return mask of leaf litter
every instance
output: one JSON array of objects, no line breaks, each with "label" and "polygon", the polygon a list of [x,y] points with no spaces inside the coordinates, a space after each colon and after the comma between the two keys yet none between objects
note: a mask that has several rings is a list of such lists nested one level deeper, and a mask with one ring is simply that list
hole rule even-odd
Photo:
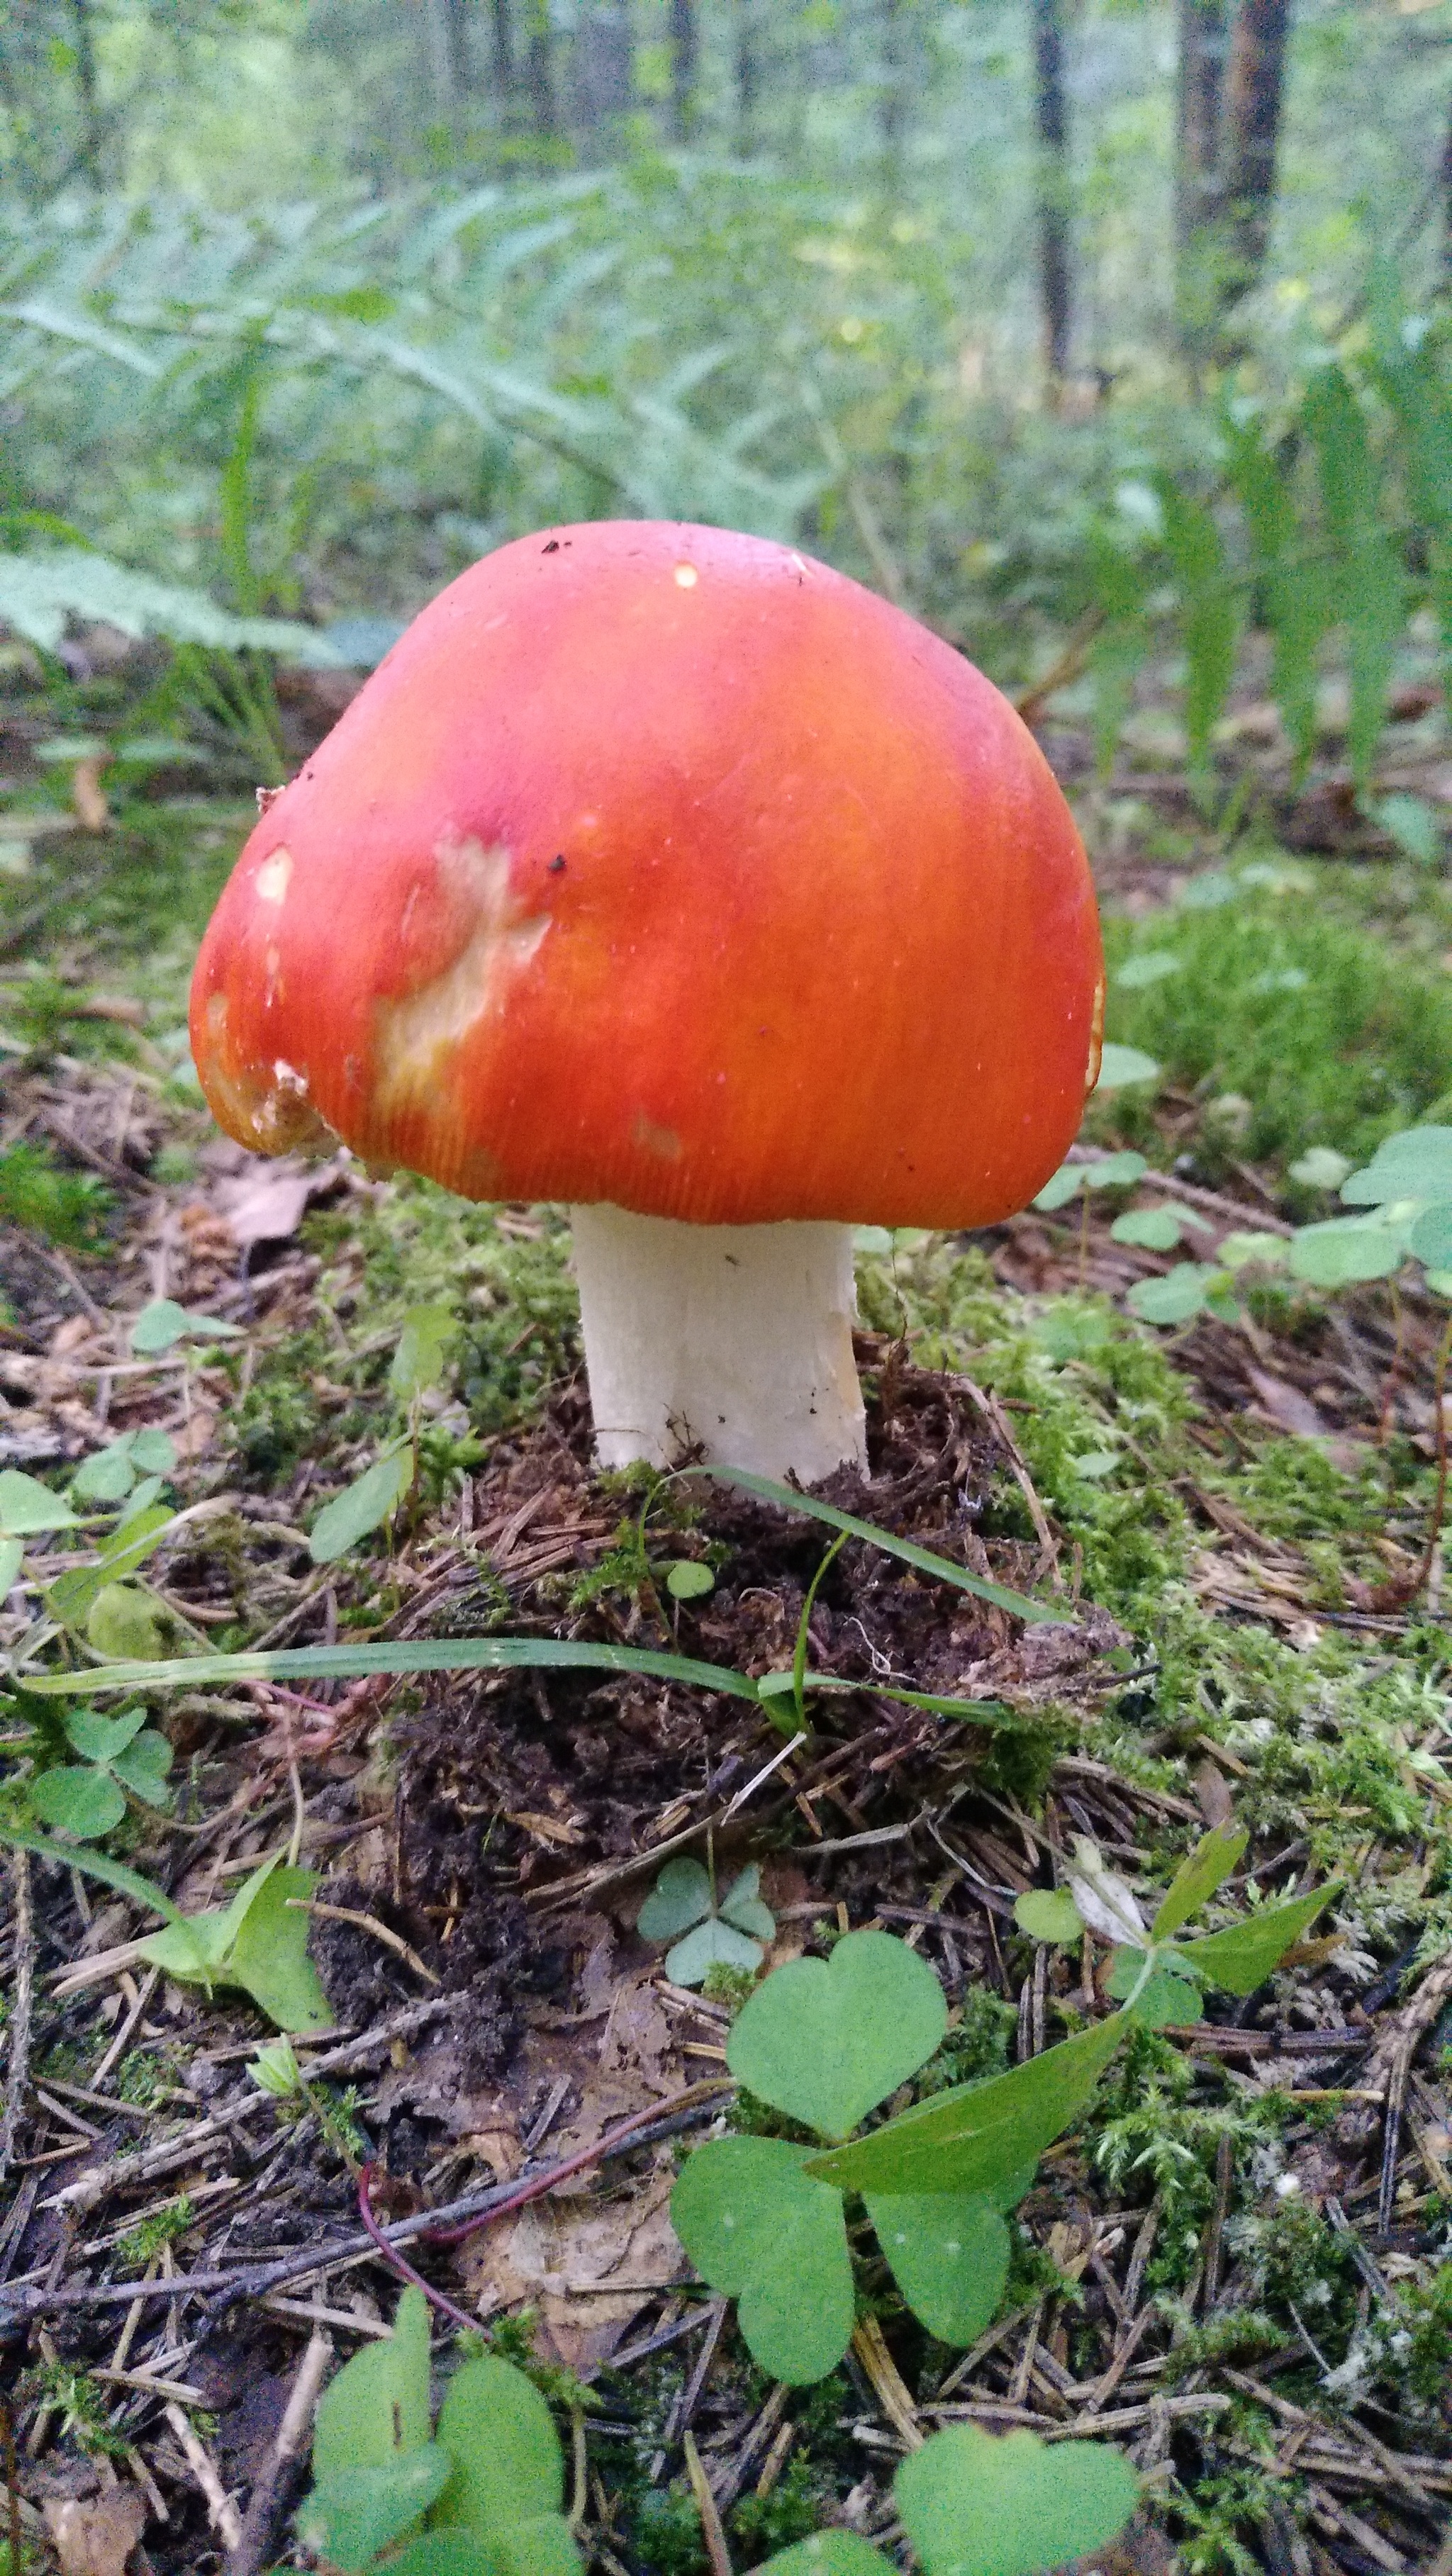
[{"label": "leaf litter", "polygon": [[[689,2432],[741,2566],[828,2520],[882,2535],[903,2450],[944,2424],[1120,2442],[1147,2475],[1146,2514],[1100,2565],[1161,2567],[1168,2524],[1208,2568],[1247,2546],[1268,2565],[1415,2566],[1432,2553],[1452,2495],[1447,1846],[1439,1586],[1391,1607],[1426,1537],[1436,1308],[1414,1288],[1251,1312],[1248,1325],[1197,1317],[1167,1353],[1113,1318],[1129,1284],[1170,1266],[1109,1190],[962,1247],[902,1239],[862,1265],[872,1475],[834,1480],[829,1500],[1055,1612],[1033,1628],[849,1537],[811,1608],[809,1669],[851,1688],[768,1710],[641,1675],[535,1672],[195,1688],[148,1704],[170,1747],[174,1812],[129,1801],[117,1848],[190,1914],[221,1915],[263,1863],[290,1870],[332,2032],[298,2045],[309,2091],[276,2098],[246,2074],[270,2026],[232,1991],[182,1979],[135,1904],[14,1854],[5,1938],[14,2112],[0,2242],[24,2532],[50,2531],[63,2570],[219,2567],[315,2328],[346,2354],[378,2336],[395,2303],[387,2265],[357,2226],[357,2164],[373,2166],[372,2207],[440,2289],[542,2366],[589,2383],[587,2536],[632,2570],[704,2564],[681,2448]],[[830,1532],[742,1491],[594,1476],[548,1211],[460,1212],[347,1165],[281,1175],[218,1147],[162,1077],[56,1056],[6,1077],[6,1103],[112,1191],[104,1236],[88,1249],[7,1231],[0,1460],[58,1482],[117,1439],[166,1438],[185,1520],[140,1572],[177,1649],[459,1635],[570,1635],[786,1674]],[[736,1986],[673,1980],[666,1948],[732,1911],[774,1967],[875,1925],[909,1940],[942,1981],[950,2027],[919,2095],[1038,2054],[1099,2009],[1104,1952],[1026,1943],[1015,1902],[1116,1876],[1148,1918],[1200,1824],[1237,1816],[1252,1836],[1234,1885],[1274,1903],[1344,1870],[1353,1889],[1272,1986],[1135,2046],[1022,2202],[1001,2313],[965,2356],[933,2343],[870,2268],[871,2324],[821,2390],[773,2390],[691,2274],[666,2214],[681,2148],[722,2110]],[[388,1364],[433,1263],[440,1295],[466,1282],[450,1368],[416,1419],[420,1474],[389,1525],[321,1565],[306,1544],[318,1511],[400,1431]],[[629,2121],[646,2131],[455,2249],[428,2247],[428,2225],[603,2145]],[[1218,1235],[1281,1224],[1254,1174],[1174,1185]],[[137,1354],[134,1319],[159,1299],[242,1330]],[[1012,1724],[978,1729],[886,1696],[892,1688],[992,1702]],[[41,1550],[59,1576],[86,1557],[63,1525]],[[155,1177],[167,1146],[192,1160],[184,1180]],[[37,1610],[11,1594],[11,1652]],[[677,1911],[648,1938],[660,1886]]]}]

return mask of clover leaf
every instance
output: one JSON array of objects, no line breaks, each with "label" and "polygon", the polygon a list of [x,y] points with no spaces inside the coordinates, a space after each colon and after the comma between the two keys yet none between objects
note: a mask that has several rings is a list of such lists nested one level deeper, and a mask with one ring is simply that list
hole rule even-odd
[{"label": "clover leaf", "polygon": [[826,2139],[844,2139],[882,2099],[922,2066],[942,2042],[948,2017],[941,1987],[931,1969],[904,1943],[877,1931],[849,1933],[836,1943],[828,1960],[801,1958],[777,1970],[749,1999],[732,2029],[727,2051],[729,2070],[754,2093]]},{"label": "clover leaf", "polygon": [[775,1937],[776,1920],[759,1896],[760,1873],[754,1864],[741,1871],[716,1906],[710,1876],[698,1860],[683,1858],[666,1863],[637,1920],[637,1929],[646,1940],[675,1941],[665,1960],[666,1975],[679,1986],[701,1985],[713,1963],[753,1972],[763,1964],[762,1943]]},{"label": "clover leaf", "polygon": [[802,2169],[810,2149],[767,2138],[736,2136],[710,2142],[690,2156],[673,2190],[671,2222],[697,2269],[712,2288],[736,2298],[741,2334],[761,2368],[791,2386],[818,2380],[836,2367],[851,2340],[854,2312],[853,2280],[841,2193],[807,2176]]},{"label": "clover leaf", "polygon": [[1074,2440],[1049,2446],[1028,2430],[995,2437],[970,2424],[949,2427],[901,2463],[893,2492],[906,2533],[928,2576],[1033,2576],[1099,2549],[1116,2536],[1135,2509],[1139,2482],[1127,2457],[1109,2445]]}]

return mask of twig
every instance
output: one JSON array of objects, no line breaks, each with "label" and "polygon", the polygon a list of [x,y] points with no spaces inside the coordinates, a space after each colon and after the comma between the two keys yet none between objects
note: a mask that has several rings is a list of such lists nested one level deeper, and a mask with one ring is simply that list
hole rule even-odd
[{"label": "twig", "polygon": [[[124,2306],[137,2297],[148,2299],[211,2296],[217,2303],[212,2313],[218,2316],[239,2299],[261,2297],[274,2289],[354,2262],[374,2251],[376,2239],[362,2227],[349,2236],[299,2249],[266,2263],[177,2276],[168,2281],[53,2288],[20,2286],[0,2292],[0,2320],[26,2320],[64,2309]],[[378,2230],[390,2248],[437,2234],[441,2223],[467,2218],[483,2223],[513,2202],[516,2184],[467,2195],[439,2209],[422,2211]],[[671,2136],[711,2116],[715,2098],[730,2087],[729,2079],[713,2079],[689,2091],[711,2099],[674,2098],[686,2107],[659,2106],[664,2115],[622,2140],[625,2150]],[[540,2192],[580,2166],[571,2158],[533,2178]],[[127,2184],[136,2179],[139,2159],[126,2159],[116,2179]],[[589,2154],[598,2160],[617,2150],[608,2138],[598,2141]]]},{"label": "twig", "polygon": [[366,1931],[395,1952],[410,1968],[430,1985],[437,1987],[440,1981],[437,1975],[427,1967],[418,1954],[403,1938],[372,1916],[361,1910],[302,1899],[284,1899],[285,1910],[302,1911],[322,1918],[344,1922]]},{"label": "twig", "polygon": [[17,2461],[13,2422],[8,2404],[0,2399],[0,2438],[3,2442],[4,2466],[7,2499],[10,2576],[23,2576],[23,2557]]},{"label": "twig", "polygon": [[732,2564],[720,2515],[692,2433],[688,2429],[683,2436],[683,2448],[687,2470],[702,2529],[702,2535],[713,2576],[733,2576]]},{"label": "twig", "polygon": [[1076,625],[1063,649],[1040,680],[1014,700],[1015,711],[1026,725],[1034,727],[1052,697],[1079,677],[1087,666],[1093,643],[1105,621],[1104,611],[1091,609]]},{"label": "twig", "polygon": [[13,2161],[28,2079],[34,1990],[35,1942],[31,1897],[30,1855],[17,1847],[10,1854],[15,1933],[14,1996],[11,2018],[5,2105],[0,2128],[0,2176],[6,2172]]},{"label": "twig", "polygon": [[276,2436],[255,2484],[239,2534],[228,2563],[227,2576],[257,2576],[270,2552],[277,2521],[286,2503],[298,2456],[304,2446],[333,2349],[327,2337],[315,2330],[299,2365]]},{"label": "twig", "polygon": [[163,2411],[167,2423],[179,2444],[207,2503],[209,2521],[230,2552],[235,2552],[240,2545],[242,2526],[235,2507],[223,2484],[213,2463],[180,2405],[169,2401]]},{"label": "twig", "polygon": [[867,2376],[891,2425],[909,2452],[923,2446],[925,2437],[918,2423],[913,2398],[897,2368],[875,2315],[861,2317],[854,2329],[851,2347]]}]

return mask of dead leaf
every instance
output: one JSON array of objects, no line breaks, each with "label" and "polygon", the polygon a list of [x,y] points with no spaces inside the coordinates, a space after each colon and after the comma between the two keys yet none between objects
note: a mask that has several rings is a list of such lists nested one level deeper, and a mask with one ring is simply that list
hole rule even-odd
[{"label": "dead leaf", "polygon": [[1198,1765],[1192,1779],[1196,1796],[1207,1823],[1213,1828],[1233,1820],[1233,1800],[1224,1776],[1212,1761],[1207,1758]]},{"label": "dead leaf", "polygon": [[325,1165],[307,1164],[295,1157],[275,1164],[253,1156],[240,1171],[216,1183],[213,1199],[240,1251],[245,1253],[256,1243],[288,1240],[296,1232],[311,1200],[335,1187],[342,1175],[342,1166],[335,1160]]},{"label": "dead leaf", "polygon": [[49,2501],[43,2506],[44,2518],[64,2576],[125,2576],[126,2566],[149,2517],[145,2498],[132,2486],[118,2486],[91,2501]]},{"label": "dead leaf", "polygon": [[473,2241],[462,2261],[470,2294],[483,2315],[528,2303],[537,2312],[541,2350],[575,2370],[603,2359],[616,2350],[648,2299],[687,2276],[688,2267],[668,2216],[674,2172],[668,2160],[636,2188],[602,2201],[597,2193],[582,2201],[537,2203]]},{"label": "dead leaf", "polygon": [[95,834],[105,833],[110,823],[110,809],[99,780],[107,755],[77,761],[72,778],[72,801],[76,814],[85,830]]},{"label": "dead leaf", "polygon": [[1298,1388],[1268,1373],[1252,1367],[1248,1374],[1256,1395],[1258,1407],[1279,1428],[1289,1434],[1313,1438],[1328,1437],[1329,1427],[1313,1402]]}]

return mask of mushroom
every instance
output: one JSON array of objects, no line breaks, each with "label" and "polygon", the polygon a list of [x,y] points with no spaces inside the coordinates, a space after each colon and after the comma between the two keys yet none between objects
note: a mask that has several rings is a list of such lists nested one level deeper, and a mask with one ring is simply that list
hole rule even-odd
[{"label": "mushroom", "polygon": [[412,1169],[471,1199],[570,1201],[598,1455],[604,1464],[704,1458],[811,1483],[866,1454],[853,1344],[853,1226],[980,1228],[1023,1206],[1066,1155],[1097,1073],[1104,977],[1084,849],[1045,758],[1006,700],[956,651],[879,597],[789,546],[679,523],[592,523],[523,538],[474,565],[419,615],[251,835],[205,934],[192,991],[193,1056],[210,1105],[228,1133],[261,1153],[342,1139],[369,1162]]}]

